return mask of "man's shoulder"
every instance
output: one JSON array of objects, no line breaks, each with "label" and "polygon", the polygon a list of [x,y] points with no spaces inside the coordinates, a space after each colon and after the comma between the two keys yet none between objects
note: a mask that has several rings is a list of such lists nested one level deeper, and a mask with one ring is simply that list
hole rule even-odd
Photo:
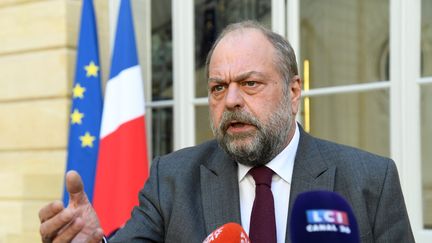
[{"label": "man's shoulder", "polygon": [[344,185],[346,187],[367,188],[378,193],[386,178],[389,174],[397,175],[397,170],[394,161],[389,158],[382,156],[357,148],[317,138],[311,137],[313,145],[319,155],[314,158],[321,158],[321,164],[325,164],[326,168],[334,168],[336,172],[335,178],[337,182],[338,186]]}]

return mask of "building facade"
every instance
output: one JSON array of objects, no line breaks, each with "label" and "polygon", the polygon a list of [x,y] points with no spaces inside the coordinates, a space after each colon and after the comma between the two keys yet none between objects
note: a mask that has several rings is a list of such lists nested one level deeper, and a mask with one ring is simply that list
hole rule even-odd
[{"label": "building facade", "polygon": [[[304,128],[315,136],[353,146],[394,159],[397,165],[412,225],[417,242],[430,242],[432,238],[432,95],[432,0],[156,0],[132,0],[139,57],[143,72],[149,149],[152,157],[197,144],[212,137],[209,125],[207,98],[207,83],[204,73],[205,57],[217,35],[227,24],[247,19],[257,20],[287,38],[294,47],[304,83],[302,109],[297,118]],[[0,178],[0,242],[33,242],[39,240],[37,211],[40,207],[50,201],[61,197],[63,173],[65,166],[71,89],[75,65],[76,47],[81,0],[2,0],[0,6]],[[106,81],[109,73],[110,55],[118,8],[119,0],[94,0],[99,31],[102,79]]]}]

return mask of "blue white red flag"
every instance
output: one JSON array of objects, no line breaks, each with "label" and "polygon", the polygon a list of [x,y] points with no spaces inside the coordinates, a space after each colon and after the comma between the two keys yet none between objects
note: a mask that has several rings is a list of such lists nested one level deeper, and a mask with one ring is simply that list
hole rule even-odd
[{"label": "blue white red flag", "polygon": [[148,176],[148,167],[145,123],[145,108],[143,86],[140,67],[138,61],[130,2],[129,0],[122,0],[119,13],[111,66],[110,78],[106,86],[104,108],[100,136],[100,147],[95,186],[94,207],[100,219],[102,227],[107,235],[122,226],[130,216],[130,213],[134,206],[138,205],[138,194]]}]

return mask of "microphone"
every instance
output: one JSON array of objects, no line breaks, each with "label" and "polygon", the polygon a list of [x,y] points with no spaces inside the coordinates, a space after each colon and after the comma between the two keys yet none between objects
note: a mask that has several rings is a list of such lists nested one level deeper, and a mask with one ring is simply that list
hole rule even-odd
[{"label": "microphone", "polygon": [[358,225],[353,212],[348,202],[341,196],[335,192],[325,191],[312,191],[301,193],[294,202],[290,220],[290,233],[292,243],[312,243],[316,242],[323,243],[359,243],[360,239],[358,229]]},{"label": "microphone", "polygon": [[207,237],[203,242],[204,243],[251,243],[249,238],[244,230],[241,225],[231,222],[226,224],[225,224],[215,230],[209,235]]}]

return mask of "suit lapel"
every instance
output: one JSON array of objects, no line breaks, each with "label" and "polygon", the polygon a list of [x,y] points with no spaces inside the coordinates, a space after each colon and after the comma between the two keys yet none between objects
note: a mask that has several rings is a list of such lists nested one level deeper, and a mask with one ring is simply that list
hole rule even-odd
[{"label": "suit lapel", "polygon": [[[218,148],[213,156],[209,156],[209,160],[203,163],[200,168],[201,190],[204,220],[205,220],[206,233],[209,234],[218,227],[229,222],[235,222],[241,224],[239,194],[237,170],[237,165],[222,149]],[[295,200],[300,193],[313,190],[326,190],[333,191],[336,167],[328,164],[321,155],[316,143],[316,139],[308,134],[300,126],[300,139],[294,165],[290,194],[289,211],[290,213]],[[286,242],[290,242],[289,223],[288,219],[286,234]]]},{"label": "suit lapel", "polygon": [[[295,159],[292,179],[291,186],[289,208],[289,217],[295,200],[300,193],[313,190],[323,190],[334,191],[334,183],[336,167],[327,163],[321,155],[316,143],[316,139],[308,134],[300,127],[300,139]],[[286,242],[290,242],[289,226],[290,222],[288,217],[288,221],[286,233]]]},{"label": "suit lapel", "polygon": [[204,219],[205,220],[207,235],[218,227],[229,222],[235,222],[240,224],[240,211],[239,194],[237,170],[237,164],[230,159],[219,147],[216,153],[206,163],[202,164],[200,169],[201,189]]}]

